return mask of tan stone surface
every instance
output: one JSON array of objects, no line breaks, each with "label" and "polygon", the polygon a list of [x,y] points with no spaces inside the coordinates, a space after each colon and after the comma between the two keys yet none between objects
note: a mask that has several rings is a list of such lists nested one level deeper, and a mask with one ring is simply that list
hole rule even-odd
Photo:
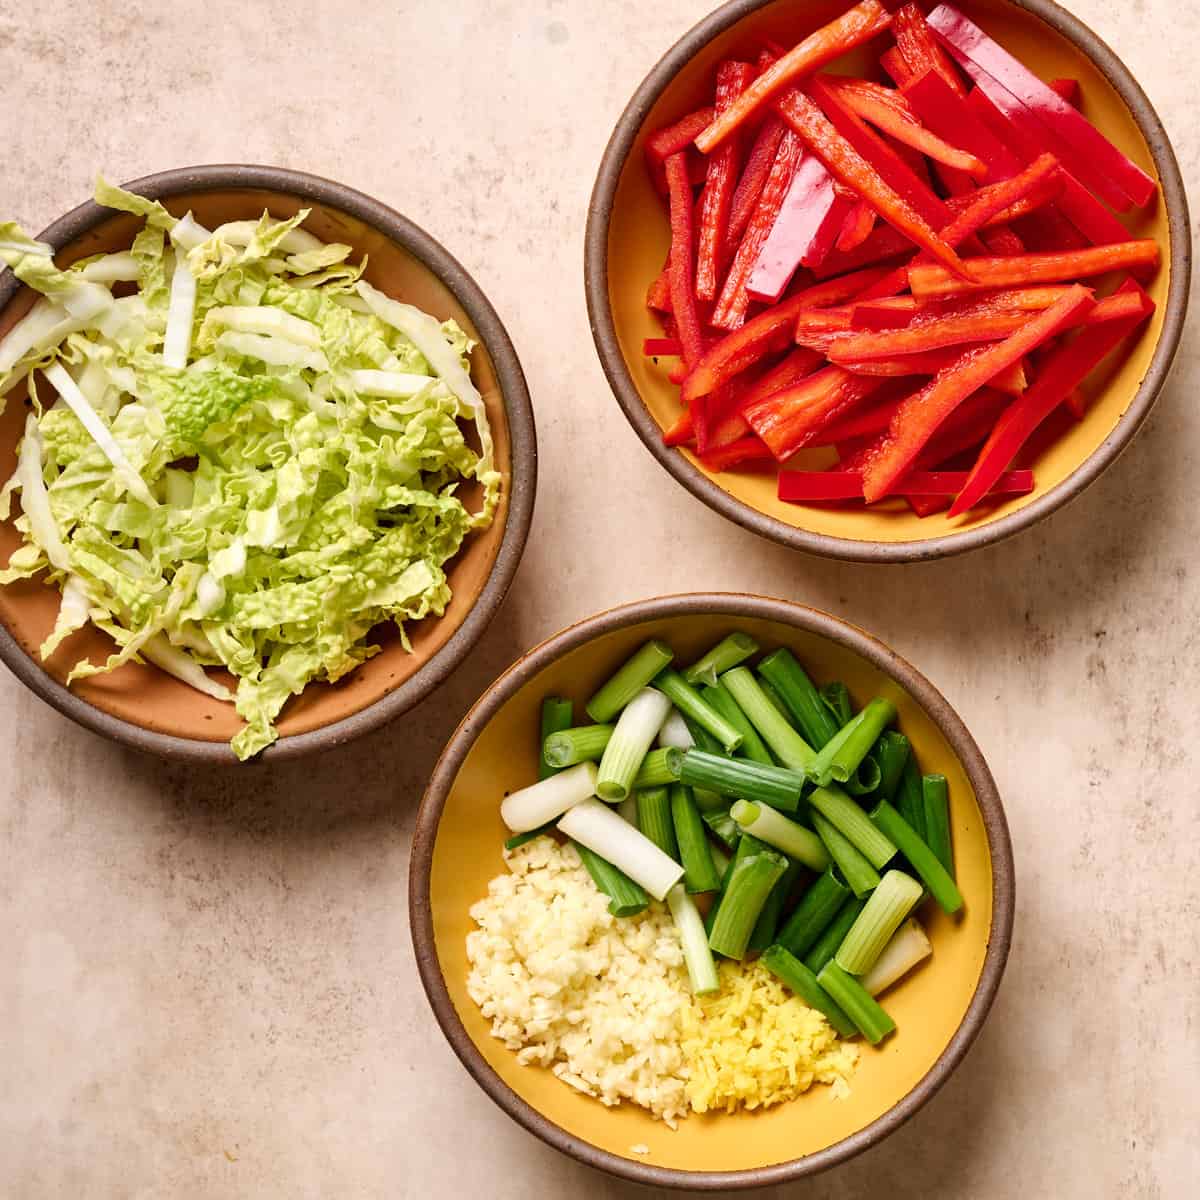
[{"label": "tan stone surface", "polygon": [[[1195,663],[1200,655],[1200,579],[1195,536],[1199,363],[1189,340],[1173,381],[1136,446],[1083,499],[1036,530],[972,558],[903,569],[841,566],[784,552],[727,524],[674,485],[640,446],[613,403],[590,345],[581,282],[583,218],[596,163],[616,115],[648,67],[707,7],[673,0],[644,3],[229,3],[188,6],[1,2],[4,212],[36,230],[84,197],[98,167],[116,179],[201,161],[262,161],[324,173],[385,199],[444,241],[489,292],[522,354],[537,408],[542,454],[539,506],[529,550],[503,613],[458,676],[401,725],[315,763],[206,775],[135,757],[65,722],[3,672],[0,699],[7,749],[0,753],[0,1195],[13,1198],[434,1196],[645,1195],[579,1167],[522,1132],[480,1093],[443,1043],[415,976],[405,914],[407,853],[415,808],[435,755],[470,702],[519,651],[576,618],[617,602],[680,589],[743,589],[803,599],[867,626],[923,668],[960,710],[990,758],[1008,805],[1019,866],[1019,914],[1010,970],[989,1026],[960,1072],[918,1117],[880,1148],[803,1188],[809,1197],[1186,1197],[1197,1179],[1198,961]],[[1193,184],[1200,147],[1195,125],[1197,8],[1167,0],[1077,0],[1073,8],[1127,59],[1163,115]]]}]

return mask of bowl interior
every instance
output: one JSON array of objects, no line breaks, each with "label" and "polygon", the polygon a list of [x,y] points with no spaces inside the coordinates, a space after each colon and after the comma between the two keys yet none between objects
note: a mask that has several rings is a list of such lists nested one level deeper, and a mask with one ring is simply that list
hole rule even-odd
[{"label": "bowl interior", "polygon": [[[566,653],[515,690],[482,728],[451,785],[433,844],[429,897],[437,959],[458,1021],[489,1067],[525,1103],[575,1138],[641,1165],[685,1171],[743,1171],[787,1162],[826,1149],[865,1128],[903,1099],[934,1066],[959,1027],[979,983],[993,924],[993,878],[987,831],[968,773],[940,727],[892,677],[854,650],[824,636],[779,621],[704,614],[657,618],[609,632]],[[629,1104],[612,1109],[579,1094],[544,1069],[517,1065],[516,1056],[490,1035],[489,1026],[467,994],[466,934],[473,927],[468,909],[486,894],[488,880],[504,870],[501,849],[506,833],[497,811],[503,794],[536,778],[538,707],[547,694],[563,694],[581,704],[623,659],[650,636],[666,639],[686,663],[734,627],[747,629],[765,649],[788,645],[818,682],[844,680],[859,705],[878,693],[897,704],[900,727],[913,742],[922,770],[943,772],[949,781],[958,880],[965,897],[965,911],[956,922],[927,904],[921,912],[934,945],[934,960],[887,994],[886,1006],[901,1029],[880,1051],[865,1046],[849,1098],[840,1101],[820,1085],[792,1103],[757,1114],[689,1116],[676,1133]],[[638,1143],[650,1148],[644,1156],[630,1151]]]},{"label": "bowl interior", "polygon": [[[846,8],[844,2],[779,0],[747,15],[699,51],[672,80],[647,115],[621,173],[612,208],[607,247],[608,291],[620,351],[636,389],[660,429],[669,426],[679,414],[678,388],[665,377],[674,359],[657,364],[641,352],[643,337],[660,335],[661,328],[645,306],[646,289],[661,269],[670,241],[664,205],[653,189],[644,166],[642,147],[647,134],[711,100],[711,82],[720,59],[751,56],[764,37],[790,45]],[[1054,428],[1062,435],[1041,448],[1032,462],[1038,485],[1032,495],[989,506],[951,521],[942,513],[919,520],[900,499],[870,508],[803,507],[778,501],[774,472],[707,472],[689,452],[679,466],[685,477],[707,479],[741,503],[788,526],[849,541],[897,543],[928,540],[990,524],[1025,507],[1066,480],[1102,445],[1132,402],[1149,367],[1164,321],[1170,278],[1170,240],[1166,208],[1160,197],[1147,210],[1133,213],[1125,222],[1136,237],[1155,237],[1164,248],[1164,263],[1149,289],[1158,309],[1136,342],[1093,376],[1085,387],[1091,402],[1084,421]],[[1030,12],[1002,0],[963,0],[961,8],[1044,79],[1073,76],[1081,81],[1085,115],[1126,154],[1152,174],[1156,174],[1152,153],[1130,109],[1100,69],[1073,42]],[[879,42],[838,64],[838,71],[877,71]],[[803,453],[800,464],[812,468],[828,466],[835,458],[829,449]]]},{"label": "bowl interior", "polygon": [[[341,209],[282,191],[244,188],[179,193],[162,201],[177,216],[189,210],[210,229],[226,221],[256,217],[267,209],[275,218],[288,218],[304,207],[312,208],[304,227],[323,240],[353,245],[355,261],[369,255],[366,278],[385,293],[413,304],[442,319],[453,317],[478,343],[472,355],[472,377],[483,396],[494,434],[497,464],[507,483],[511,478],[511,441],[504,400],[491,357],[462,305],[427,265],[379,230]],[[444,615],[409,625],[412,653],[406,651],[393,627],[379,627],[376,638],[384,651],[335,684],[312,684],[286,705],[278,723],[281,738],[332,725],[374,703],[420,671],[460,627],[488,579],[500,549],[506,523],[509,487],[505,486],[494,523],[485,531],[471,535],[447,569],[454,595]],[[219,742],[228,741],[242,725],[231,706],[201,694],[150,665],[128,664],[113,672],[74,683],[71,690],[99,710],[140,727],[183,738]],[[0,589],[0,621],[29,656],[39,663],[38,648],[53,627],[59,604],[58,592],[35,579]],[[135,218],[119,214],[104,220],[62,250],[55,260],[64,265],[98,252],[127,248],[141,223]],[[60,684],[81,657],[100,663],[112,652],[112,641],[90,626],[68,639],[42,667]],[[10,393],[0,421],[0,479],[11,475],[28,406],[24,382]],[[0,315],[0,336],[30,308],[36,297],[23,287]],[[6,562],[21,539],[11,521],[0,524],[0,562]],[[459,492],[469,508],[478,504],[480,491],[473,485]]]}]

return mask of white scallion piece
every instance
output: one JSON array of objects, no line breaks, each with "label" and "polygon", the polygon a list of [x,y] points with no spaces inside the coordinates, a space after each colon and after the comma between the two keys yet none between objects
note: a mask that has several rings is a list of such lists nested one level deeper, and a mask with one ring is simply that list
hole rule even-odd
[{"label": "white scallion piece", "polygon": [[681,713],[676,709],[672,708],[657,735],[657,744],[663,748],[675,748],[686,750],[695,745],[694,740]]},{"label": "white scallion piece", "polygon": [[620,802],[629,792],[638,770],[671,707],[670,699],[653,688],[643,688],[622,710],[612,736],[601,759],[597,792],[599,798],[612,802]]},{"label": "white scallion piece", "polygon": [[873,996],[880,994],[909,972],[912,968],[932,955],[932,945],[923,928],[915,918],[909,918],[898,929],[871,968],[860,981],[865,989]]},{"label": "white scallion piece", "polygon": [[683,878],[684,869],[660,849],[656,844],[625,821],[614,809],[598,800],[587,799],[568,810],[558,822],[558,828],[567,836],[587,847],[623,872],[658,900],[663,901],[672,887]]},{"label": "white scallion piece", "polygon": [[556,819],[573,807],[595,795],[596,767],[594,763],[584,762],[508,795],[501,804],[500,815],[506,826],[514,833],[528,832]]},{"label": "white scallion piece", "polygon": [[668,893],[667,903],[680,936],[681,944],[693,994],[700,995],[715,993],[719,990],[719,978],[703,920],[694,901],[682,884],[675,884]]},{"label": "white scallion piece", "polygon": [[157,502],[138,473],[133,468],[108,428],[94,410],[67,371],[60,363],[56,362],[44,368],[43,373],[106,456],[131,495],[149,507],[157,507]]},{"label": "white scallion piece", "polygon": [[178,369],[186,367],[191,347],[196,295],[196,281],[187,265],[186,255],[177,249],[175,257],[175,269],[172,277],[167,319],[162,356],[166,366]]},{"label": "white scallion piece", "polygon": [[636,828],[639,828],[637,812],[637,801],[635,793],[631,793],[617,806],[617,810],[622,819]]}]

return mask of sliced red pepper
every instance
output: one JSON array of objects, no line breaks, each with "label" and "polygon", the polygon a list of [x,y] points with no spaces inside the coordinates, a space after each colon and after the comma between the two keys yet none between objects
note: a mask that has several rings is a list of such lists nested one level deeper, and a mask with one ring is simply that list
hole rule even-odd
[{"label": "sliced red pepper", "polygon": [[873,209],[864,201],[858,200],[846,216],[836,241],[836,248],[839,252],[847,253],[856,249],[864,243],[875,228],[877,217]]},{"label": "sliced red pepper", "polygon": [[852,251],[844,252],[835,249],[814,272],[817,278],[823,280],[830,279],[906,255],[912,255],[916,248],[909,239],[889,225],[879,223],[863,243]]},{"label": "sliced red pepper", "polygon": [[1143,207],[1152,200],[1158,188],[1154,180],[1103,136],[1092,124],[1000,45],[952,5],[943,4],[928,16],[928,22],[952,55],[979,82],[979,75],[986,75],[1022,103],[1045,128],[1057,155],[1086,186],[1120,212],[1132,204]]},{"label": "sliced red pepper", "polygon": [[711,472],[718,473],[749,463],[775,463],[770,451],[758,437],[751,435],[739,439],[724,446],[713,448],[700,456],[703,466]]},{"label": "sliced red pepper", "polygon": [[761,247],[747,285],[750,297],[770,303],[778,300],[805,259],[809,257],[833,209],[844,212],[835,193],[832,179],[819,159],[807,154],[795,172],[774,223]]},{"label": "sliced red pepper", "polygon": [[[1030,188],[1027,194],[1004,207],[989,218],[981,228],[988,229],[1003,225],[1027,216],[1057,199],[1063,190],[1064,179],[1060,171],[1054,169],[1040,182]],[[978,192],[951,196],[946,202],[951,211],[956,214],[965,211],[980,194],[992,195],[992,188],[1004,189],[1012,180],[980,188]],[[1045,155],[1044,159],[1056,164],[1053,156]]]},{"label": "sliced red pepper", "polygon": [[671,313],[670,284],[670,259],[669,255],[663,269],[651,284],[647,293],[647,307],[665,313]]},{"label": "sliced red pepper", "polygon": [[988,167],[979,159],[968,152],[954,147],[923,126],[901,93],[870,81],[825,75],[821,77],[845,102],[858,115],[891,137],[934,161],[978,180],[987,177]]},{"label": "sliced red pepper", "polygon": [[[1027,162],[1047,147],[1035,118],[999,86],[988,80],[986,88],[975,88],[966,102],[983,123]],[[1070,171],[1060,169],[1060,193],[1055,205],[1088,242],[1095,244],[1104,244],[1127,239],[1131,236],[1119,220],[1090,193]]]},{"label": "sliced red pepper", "polygon": [[795,386],[824,364],[824,358],[820,353],[804,347],[797,347],[746,389],[741,401],[741,409],[754,406],[767,397]]},{"label": "sliced red pepper", "polygon": [[1127,296],[1139,302],[1139,312],[1125,319],[1086,329],[1049,356],[1040,366],[1037,378],[1030,388],[1015,401],[996,425],[951,509],[951,516],[967,511],[987,492],[992,481],[1005,469],[1032,434],[1059,404],[1066,400],[1091,372],[1154,311],[1154,302],[1136,283],[1131,280],[1125,283],[1115,296]]},{"label": "sliced red pepper", "polygon": [[[855,470],[838,469],[823,471],[780,471],[778,497],[784,502],[803,503],[858,499],[864,498],[864,475]],[[921,471],[908,473],[897,491],[913,496],[952,496],[966,478],[966,471]],[[990,495],[1019,495],[1031,492],[1036,484],[1031,470],[1018,470],[1005,473],[995,480]]]},{"label": "sliced red pepper", "polygon": [[898,87],[903,87],[914,75],[897,48],[893,47],[882,54],[880,60],[881,65]]},{"label": "sliced red pepper", "polygon": [[673,313],[676,319],[685,365],[694,365],[704,354],[704,341],[696,305],[694,286],[694,230],[692,189],[688,179],[685,159],[683,153],[675,153],[666,160],[665,167],[670,205],[670,220],[672,236],[670,259],[670,288]]},{"label": "sliced red pepper", "polygon": [[[954,92],[936,72],[929,71],[904,85],[904,94],[926,126],[953,144],[971,152],[988,166],[990,181],[998,182],[1019,174],[1023,164],[1014,152],[982,122],[969,103]],[[1039,244],[1052,248],[1068,248],[1079,243],[1079,233],[1052,204],[1030,222],[1030,232],[1038,235]]]},{"label": "sliced red pepper", "polygon": [[814,438],[825,425],[879,388],[883,380],[851,375],[837,367],[827,367],[788,389],[770,396],[743,411],[746,420],[779,461],[784,461]]},{"label": "sliced red pepper", "polygon": [[682,353],[682,346],[678,338],[658,337],[648,337],[643,340],[643,355],[647,357],[679,357]]},{"label": "sliced red pepper", "polygon": [[948,296],[991,288],[1005,288],[1089,278],[1115,270],[1153,269],[1160,262],[1159,244],[1150,238],[1060,253],[1038,253],[1010,258],[979,258],[970,260],[974,279],[971,283],[960,279],[939,264],[918,264],[909,268],[909,282],[914,295],[921,297]]},{"label": "sliced red pepper", "polygon": [[781,57],[755,80],[729,109],[715,118],[710,126],[696,138],[696,144],[702,152],[709,153],[726,138],[796,81],[810,74],[886,29],[891,24],[891,16],[877,0],[864,0],[814,33]]},{"label": "sliced red pepper", "polygon": [[1081,388],[1076,387],[1069,393],[1064,403],[1070,411],[1075,420],[1080,421],[1086,414],[1087,400]]},{"label": "sliced red pepper", "polygon": [[772,115],[764,121],[748,153],[745,166],[735,189],[731,203],[727,239],[726,255],[731,255],[743,236],[773,165],[787,125],[779,118]]},{"label": "sliced red pepper", "polygon": [[866,299],[852,304],[850,327],[854,330],[875,330],[901,328],[909,324],[921,308],[921,303],[913,296]]},{"label": "sliced red pepper", "polygon": [[832,422],[821,431],[821,444],[835,445],[878,434],[886,430],[894,414],[907,397],[901,396],[874,405],[862,412],[840,418]]},{"label": "sliced red pepper", "polygon": [[762,248],[774,226],[804,153],[802,141],[789,129],[780,142],[775,161],[741,242],[738,247],[713,311],[710,323],[716,327],[734,331],[743,324],[750,303],[749,282]]},{"label": "sliced red pepper", "polygon": [[[705,184],[701,197],[696,275],[696,290],[699,298],[710,301],[715,298],[720,270],[724,269],[730,211],[739,173],[741,153],[740,138],[729,139],[709,157]],[[754,74],[754,67],[747,62],[725,61],[718,67],[716,90],[716,112],[725,112],[749,84]]]},{"label": "sliced red pepper", "polygon": [[1016,401],[1011,396],[987,386],[974,394],[957,409],[928,443],[917,460],[916,469],[937,469],[965,451],[978,447],[988,436],[1003,412]]},{"label": "sliced red pepper", "polygon": [[[901,356],[896,358],[842,364],[844,368],[855,374],[889,378],[918,375],[933,376],[952,366],[961,359],[965,348],[955,347],[947,350]],[[998,374],[990,383],[990,387],[1010,395],[1021,395],[1029,384],[1022,363],[1017,363]]]},{"label": "sliced red pepper", "polygon": [[663,171],[667,159],[674,154],[682,152],[690,146],[697,134],[710,124],[715,114],[715,108],[707,107],[686,115],[677,121],[650,134],[645,143],[644,150],[651,173]]},{"label": "sliced red pepper", "polygon": [[1002,342],[966,352],[956,365],[943,371],[897,412],[882,445],[864,472],[864,493],[869,502],[885,495],[910,468],[919,454],[947,417],[969,396],[1005,369],[1053,337],[1091,308],[1094,302],[1090,290],[1077,286],[1061,300],[1043,313],[1031,316],[1021,329]]},{"label": "sliced red pepper", "polygon": [[1062,99],[1076,109],[1080,109],[1082,100],[1080,80],[1073,78],[1059,78],[1050,81],[1048,85],[1051,90]]},{"label": "sliced red pepper", "polygon": [[902,7],[894,14],[892,31],[897,43],[897,51],[902,57],[910,75],[919,76],[930,70],[936,72],[956,95],[965,96],[967,89],[949,57],[928,24],[920,8],[913,2]]},{"label": "sliced red pepper", "polygon": [[[968,272],[957,255],[937,234],[927,218],[893,188],[844,135],[843,128],[852,129],[859,144],[872,150],[876,161],[889,163],[889,174],[906,189],[939,224],[944,224],[944,207],[862,121],[826,90],[822,91],[818,80],[813,82],[814,94],[821,97],[822,109],[810,97],[792,92],[780,102],[779,111],[792,128],[822,160],[833,175],[854,189],[887,221],[954,271],[968,277]],[[844,126],[837,129],[822,110],[827,103],[829,110],[837,111]]]},{"label": "sliced red pepper", "polygon": [[792,344],[795,322],[799,313],[805,309],[837,304],[849,299],[886,272],[881,268],[870,268],[819,284],[785,300],[755,317],[741,328],[718,341],[689,374],[683,385],[681,397],[685,405],[711,392],[749,368],[772,352],[782,351]]}]

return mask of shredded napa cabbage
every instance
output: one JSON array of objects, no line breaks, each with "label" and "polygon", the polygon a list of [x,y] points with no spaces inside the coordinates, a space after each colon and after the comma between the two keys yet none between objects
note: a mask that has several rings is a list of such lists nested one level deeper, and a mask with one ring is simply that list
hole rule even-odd
[{"label": "shredded napa cabbage", "polygon": [[[501,488],[485,408],[468,372],[471,343],[460,328],[382,294],[364,281],[347,245],[323,243],[302,227],[307,211],[286,220],[237,221],[212,230],[100,179],[96,202],[146,219],[129,249],[59,269],[49,247],[0,222],[0,259],[44,298],[0,340],[0,397],[22,381],[33,402],[14,475],[0,491],[0,519],[19,495],[22,545],[0,572],[0,585],[41,574],[64,593],[59,619],[42,652],[45,657],[89,621],[113,636],[117,649],[101,667],[77,663],[72,677],[110,670],[135,657],[149,661],[214,698],[231,700],[246,723],[231,743],[239,758],[248,758],[276,740],[276,719],[287,701],[315,680],[335,681],[378,652],[369,632],[382,622],[404,623],[442,614],[451,596],[445,568],[469,533],[492,522]],[[482,502],[471,512],[456,494],[467,479],[481,485]],[[236,694],[206,668],[225,668],[236,680]],[[464,423],[473,423],[480,450],[467,440]]]}]

